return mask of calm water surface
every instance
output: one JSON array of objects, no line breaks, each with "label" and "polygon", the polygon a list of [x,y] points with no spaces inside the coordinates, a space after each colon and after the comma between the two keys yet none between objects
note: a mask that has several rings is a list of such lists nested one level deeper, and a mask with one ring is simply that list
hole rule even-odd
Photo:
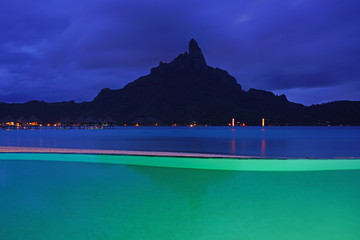
[{"label": "calm water surface", "polygon": [[101,149],[128,150],[159,151],[190,152],[230,154],[269,157],[309,157],[322,158],[345,157],[360,157],[360,127],[237,127],[233,128],[229,127],[121,127],[111,130],[28,130],[0,131],[0,146],[47,147],[76,148]]},{"label": "calm water surface", "polygon": [[360,170],[323,171],[262,172],[205,170],[124,165],[93,163],[9,160],[0,160],[0,240],[24,239],[29,240],[76,240],[120,239],[135,240],[143,239],[150,240],[197,240],[201,239],[212,240],[224,239],[229,240],[247,239],[264,240],[272,239],[283,240],[302,240],[306,239],[327,240],[360,240]]},{"label": "calm water surface", "polygon": [[[360,168],[344,170],[318,171],[245,171],[196,169],[144,166],[105,163],[102,155],[32,154],[3,154],[0,159],[0,240],[63,240],[122,239],[169,240],[216,240],[220,239],[233,240],[244,239],[267,240],[302,240],[306,239],[327,240],[360,240]],[[268,127],[264,129],[257,127],[157,127],[124,127],[111,130],[36,130],[0,131],[0,146],[81,148],[215,153],[271,157],[308,157],[327,158],[360,156],[360,127]],[[306,161],[325,163],[332,160],[311,160]],[[347,164],[353,165],[360,160],[348,160]],[[284,162],[284,167],[293,160],[275,160]],[[91,158],[100,158],[95,162],[86,162]],[[147,157],[156,162],[159,157]],[[229,159],[217,159],[217,161],[229,161]],[[42,155],[48,157],[40,161]]]}]

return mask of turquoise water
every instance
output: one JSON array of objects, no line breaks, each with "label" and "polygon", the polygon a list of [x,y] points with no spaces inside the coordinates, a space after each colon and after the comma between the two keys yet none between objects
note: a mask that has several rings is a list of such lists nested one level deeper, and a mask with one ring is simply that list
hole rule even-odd
[{"label": "turquoise water", "polygon": [[25,239],[29,240],[68,239],[234,239],[275,239],[358,240],[360,236],[360,165],[360,160],[301,160],[301,164],[295,160],[248,160],[180,158],[55,154],[0,154],[0,240]]}]

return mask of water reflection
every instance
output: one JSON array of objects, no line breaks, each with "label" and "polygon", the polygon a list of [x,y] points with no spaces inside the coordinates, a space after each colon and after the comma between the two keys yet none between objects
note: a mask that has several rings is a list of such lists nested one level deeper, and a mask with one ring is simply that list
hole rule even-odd
[{"label": "water reflection", "polygon": [[359,139],[360,127],[263,127],[198,127],[194,128],[182,127],[144,127],[132,128],[120,127],[112,130],[40,130],[32,131],[22,130],[0,131],[0,146],[44,147],[102,149],[121,150],[162,151],[232,154],[252,156],[281,157],[306,157],[310,156],[318,158],[337,157],[360,157]]},{"label": "water reflection", "polygon": [[261,142],[261,156],[266,156],[266,143],[265,139],[262,139]]},{"label": "water reflection", "polygon": [[233,137],[231,141],[231,154],[236,154],[236,141],[234,137]]}]

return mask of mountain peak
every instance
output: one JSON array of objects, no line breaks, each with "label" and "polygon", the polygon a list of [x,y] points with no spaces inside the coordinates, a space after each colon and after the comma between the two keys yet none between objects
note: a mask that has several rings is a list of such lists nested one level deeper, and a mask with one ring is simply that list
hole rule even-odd
[{"label": "mountain peak", "polygon": [[198,69],[205,70],[207,69],[207,64],[203,54],[195,39],[191,39],[189,43],[189,54],[190,60],[194,67]]},{"label": "mountain peak", "polygon": [[189,54],[191,54],[195,52],[200,51],[201,53],[201,50],[199,46],[198,45],[198,44],[195,39],[191,39],[189,42],[189,48],[188,46]]}]

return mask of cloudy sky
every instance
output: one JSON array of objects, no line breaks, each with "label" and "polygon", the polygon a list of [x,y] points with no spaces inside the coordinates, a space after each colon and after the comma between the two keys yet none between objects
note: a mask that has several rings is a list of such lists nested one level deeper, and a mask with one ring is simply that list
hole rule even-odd
[{"label": "cloudy sky", "polygon": [[354,0],[241,0],[221,1],[203,0],[199,1],[97,0],[76,1],[64,0],[5,0],[0,2],[0,102],[23,102],[31,100],[60,101],[91,101],[101,89],[106,87],[117,89],[147,73],[161,61],[169,62],[180,53],[186,51],[189,40],[194,37],[201,47],[209,65],[225,69],[238,80],[244,89],[255,88],[272,91],[278,94],[286,94],[289,100],[306,104],[318,103],[336,100],[360,100],[360,0]]}]

